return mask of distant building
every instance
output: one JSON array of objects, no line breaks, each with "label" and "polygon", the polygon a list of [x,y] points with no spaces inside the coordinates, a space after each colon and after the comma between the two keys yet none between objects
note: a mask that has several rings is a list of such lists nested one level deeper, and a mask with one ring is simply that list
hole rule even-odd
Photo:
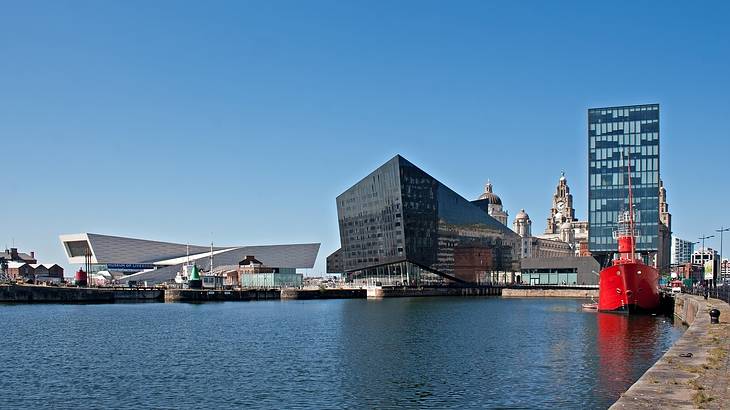
[{"label": "distant building", "polygon": [[545,258],[574,256],[575,252],[570,242],[568,242],[572,237],[573,228],[568,222],[564,231],[565,237],[548,238],[534,237],[531,233],[531,221],[528,215],[523,208],[516,216],[513,225],[513,229],[521,238],[520,258]]},{"label": "distant building", "polygon": [[187,262],[192,262],[202,270],[211,271],[211,252],[213,257],[213,274],[225,269],[235,270],[241,260],[247,255],[254,255],[266,265],[292,269],[313,267],[320,247],[320,243],[276,245],[215,247],[199,246],[89,233],[61,235],[60,239],[70,263],[88,265],[89,274],[94,275],[100,272],[107,272],[117,283],[126,283],[130,281],[143,282],[150,284],[172,282]]},{"label": "distant building", "polygon": [[690,263],[692,258],[692,254],[694,251],[694,243],[680,238],[672,234],[671,240],[671,244],[670,255],[671,253],[670,263],[673,265],[678,265],[683,264]]},{"label": "distant building", "polygon": [[691,279],[693,284],[699,282],[703,280],[703,268],[699,265],[694,265],[690,262],[687,263],[676,265],[673,269],[679,279]]},{"label": "distant building", "polygon": [[271,288],[294,287],[301,287],[303,282],[303,275],[296,272],[296,269],[286,268],[277,268],[264,266],[262,262],[258,260],[252,255],[248,255],[246,258],[239,262],[238,273],[238,280],[242,287]]},{"label": "distant building", "polygon": [[[714,279],[718,279],[720,272],[720,263],[719,256],[717,251],[708,247],[704,249],[699,249],[692,253],[692,265],[699,267],[700,271],[704,272],[704,270],[707,266],[708,263],[710,263],[714,274]],[[703,280],[705,278],[700,276],[699,280]]]},{"label": "distant building", "polygon": [[344,267],[342,257],[342,252],[340,248],[327,257],[326,262],[326,272],[332,274],[340,274],[344,272]]},{"label": "distant building", "polygon": [[575,211],[573,205],[573,198],[564,173],[561,173],[552,201],[552,205],[547,220],[546,228],[543,234],[537,236],[544,239],[557,240],[568,243],[576,256],[581,255],[585,256],[588,238],[588,222],[578,220],[575,215]]},{"label": "distant building", "polygon": [[19,252],[17,248],[10,248],[0,253],[0,265],[5,266],[5,272],[3,273],[6,279],[41,282],[59,282],[63,280],[63,268],[56,264],[48,264],[50,263],[38,264],[34,251],[31,251],[30,254]]},{"label": "distant building", "polygon": [[475,205],[484,210],[492,217],[507,227],[508,221],[508,213],[504,210],[501,198],[493,192],[493,185],[489,180],[485,186],[484,192],[479,196],[477,200],[470,201]]},{"label": "distant building", "polygon": [[666,191],[662,180],[660,180],[659,197],[659,225],[658,244],[656,266],[659,270],[661,274],[665,274],[670,271],[671,263],[671,250],[672,246],[671,225],[671,216],[667,202]]},{"label": "distant building", "polygon": [[10,279],[14,280],[21,279],[29,279],[33,277],[34,272],[34,268],[29,264],[25,262],[17,262],[13,261],[7,263],[7,275]]},{"label": "distant building", "polygon": [[17,248],[4,249],[6,250],[4,252],[0,252],[0,259],[3,259],[8,262],[21,262],[31,264],[37,263],[34,252],[32,250],[29,254],[18,252]]},{"label": "distant building", "polygon": [[37,281],[44,282],[48,281],[57,282],[63,279],[64,273],[64,269],[57,264],[45,263],[43,264],[35,264],[31,265],[34,269],[33,275],[35,275],[34,279]]},{"label": "distant building", "polygon": [[31,264],[24,262],[7,262],[7,276],[12,280],[31,280],[35,282],[52,282],[57,283],[63,280],[64,269],[56,264]]},{"label": "distant building", "polygon": [[730,260],[726,259],[722,259],[720,271],[721,273],[721,278],[724,282],[730,280]]},{"label": "distant building", "polygon": [[528,258],[522,260],[520,279],[521,283],[528,285],[594,285],[598,284],[600,265],[593,257],[586,257],[566,256],[564,257]]},{"label": "distant building", "polygon": [[659,229],[660,162],[659,147],[660,141],[659,104],[594,108],[588,110],[588,192],[589,250],[606,267],[617,252],[617,244],[613,234],[619,213],[628,210],[628,187],[629,183],[627,166],[630,159],[634,206],[638,233],[636,247],[647,263],[656,264],[659,247]]},{"label": "distant building", "polygon": [[360,284],[371,284],[417,286],[430,285],[437,286],[452,283],[476,283],[514,280],[513,274],[519,270],[520,237],[505,226],[506,220],[500,221],[489,215],[490,204],[493,214],[500,216],[501,204],[490,191],[475,201],[470,202],[398,154],[338,196],[336,200],[341,244],[341,251],[331,254],[327,266],[341,266],[349,281]]}]

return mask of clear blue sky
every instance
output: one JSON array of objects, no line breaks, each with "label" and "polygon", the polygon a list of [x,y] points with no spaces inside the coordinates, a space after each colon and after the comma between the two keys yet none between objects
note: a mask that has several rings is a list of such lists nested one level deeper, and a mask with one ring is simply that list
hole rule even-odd
[{"label": "clear blue sky", "polygon": [[66,262],[57,236],[62,233],[89,232],[196,243],[234,244],[323,242],[315,271],[323,271],[325,257],[339,246],[335,196],[398,152],[467,198],[479,196],[485,181],[491,178],[511,217],[523,206],[532,217],[534,231],[543,229],[559,172],[566,171],[580,219],[586,218],[586,111],[589,107],[642,103],[661,103],[661,174],[667,186],[675,233],[691,240],[730,223],[728,178],[730,98],[730,10],[727,2],[514,2],[234,1],[230,2],[134,1],[0,1],[0,149],[3,153],[0,243],[38,252],[41,261]]}]

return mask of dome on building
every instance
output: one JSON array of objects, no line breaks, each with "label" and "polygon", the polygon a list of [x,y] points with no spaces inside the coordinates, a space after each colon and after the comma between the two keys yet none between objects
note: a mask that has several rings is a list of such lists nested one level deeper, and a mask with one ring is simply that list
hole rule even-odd
[{"label": "dome on building", "polygon": [[491,182],[488,182],[485,186],[485,192],[479,196],[478,200],[488,200],[489,203],[493,205],[502,205],[502,201],[501,201],[500,197],[493,193],[492,186]]},{"label": "dome on building", "polygon": [[516,215],[515,219],[518,220],[529,220],[529,215],[526,213],[524,209],[521,209],[519,213]]}]

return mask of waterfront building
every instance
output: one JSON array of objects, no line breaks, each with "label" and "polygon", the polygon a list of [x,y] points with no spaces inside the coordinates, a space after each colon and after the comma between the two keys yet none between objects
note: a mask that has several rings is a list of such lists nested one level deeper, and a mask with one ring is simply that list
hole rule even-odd
[{"label": "waterfront building", "polygon": [[29,264],[25,262],[20,262],[12,261],[6,263],[7,267],[6,272],[7,277],[12,280],[32,278],[34,272],[34,268]]},{"label": "waterfront building", "polygon": [[294,287],[301,287],[303,282],[303,275],[296,272],[296,269],[286,268],[278,268],[266,266],[252,255],[247,255],[239,264],[237,271],[238,275],[238,280],[242,287],[271,288]]},{"label": "waterfront building", "polygon": [[0,252],[0,258],[8,262],[18,262],[32,264],[36,264],[35,252],[31,251],[30,254],[23,253],[18,251],[18,249],[13,247],[9,249],[5,249],[4,252]]},{"label": "waterfront building", "polygon": [[672,246],[671,231],[671,213],[670,215],[666,195],[666,190],[662,181],[660,178],[659,199],[659,225],[658,244],[656,265],[660,272],[660,274],[666,274],[670,271],[671,265],[671,250]]},{"label": "waterfront building", "polygon": [[531,221],[528,215],[523,208],[516,216],[513,225],[513,230],[520,236],[521,240],[520,258],[547,258],[573,256],[575,252],[571,243],[573,240],[573,229],[570,223],[566,222],[560,237],[549,238],[535,237],[531,235]]},{"label": "waterfront building", "polygon": [[720,270],[720,261],[718,252],[710,247],[696,250],[692,254],[691,261],[692,265],[698,267],[697,271],[699,274],[694,279],[698,281],[704,280],[705,270],[708,270],[708,265],[713,274],[713,279],[719,278]]},{"label": "waterfront building", "polygon": [[[276,245],[211,247],[190,245],[89,233],[76,234],[61,235],[60,239],[70,264],[85,264],[90,275],[106,271],[117,283],[127,283],[133,281],[150,284],[172,282],[185,263],[191,262],[210,274],[218,274],[227,269],[235,270],[242,259],[248,255],[253,255],[265,265],[289,269],[312,269],[321,244],[315,243]],[[211,273],[211,253],[214,269]]]},{"label": "waterfront building", "polygon": [[63,280],[64,274],[64,269],[59,265],[50,263],[40,264],[35,263],[31,264],[24,262],[11,261],[6,263],[7,266],[5,274],[8,279],[13,280],[17,280],[32,281],[38,283],[59,283]]},{"label": "waterfront building", "polygon": [[326,258],[326,272],[333,274],[340,274],[344,273],[344,266],[342,258],[342,253],[341,249],[338,249],[335,251]]},{"label": "waterfront building", "polygon": [[527,258],[521,261],[520,283],[527,285],[597,285],[599,277],[600,265],[595,258],[589,256],[585,257],[569,255],[571,256],[555,257]]},{"label": "waterfront building", "polygon": [[477,200],[470,201],[475,205],[488,212],[488,214],[501,223],[506,226],[508,222],[508,213],[503,207],[501,198],[493,192],[493,185],[489,180],[484,188],[484,192],[479,196]]},{"label": "waterfront building", "polygon": [[575,215],[575,210],[573,206],[573,198],[564,172],[562,172],[552,199],[552,206],[549,212],[545,229],[543,234],[537,236],[544,239],[555,240],[569,243],[573,251],[576,256],[587,256],[589,252],[586,252],[588,237],[588,221],[582,221],[577,219]]},{"label": "waterfront building", "polygon": [[519,270],[519,258],[520,237],[488,213],[488,207],[470,202],[401,156],[397,155],[338,196],[336,200],[341,244],[341,249],[331,255],[328,266],[340,265],[350,281],[363,284],[402,285],[410,286],[431,285],[443,285],[451,283],[477,283],[513,280],[513,273]]},{"label": "waterfront building", "polygon": [[57,264],[53,263],[44,263],[42,264],[32,264],[31,266],[33,269],[33,279],[37,282],[52,282],[57,283],[63,280],[64,274],[64,269]]},{"label": "waterfront building", "polygon": [[613,233],[620,212],[628,210],[628,189],[627,166],[630,156],[631,174],[637,230],[636,248],[648,263],[656,265],[659,248],[659,230],[660,158],[659,151],[660,133],[658,104],[594,108],[588,110],[588,155],[589,249],[604,267],[613,259],[618,248]]},{"label": "waterfront building", "polygon": [[694,251],[694,243],[680,238],[672,234],[671,239],[671,257],[670,264],[675,265],[685,264],[691,262],[692,254]]},{"label": "waterfront building", "polygon": [[723,259],[721,263],[720,271],[720,275],[723,281],[726,282],[730,279],[730,260],[726,259]]}]

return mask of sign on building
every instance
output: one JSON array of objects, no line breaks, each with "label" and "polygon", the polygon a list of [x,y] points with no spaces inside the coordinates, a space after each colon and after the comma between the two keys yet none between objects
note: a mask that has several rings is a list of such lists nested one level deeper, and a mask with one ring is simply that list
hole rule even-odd
[{"label": "sign on building", "polygon": [[704,279],[706,280],[710,280],[714,279],[714,262],[715,261],[711,260],[704,263]]}]

